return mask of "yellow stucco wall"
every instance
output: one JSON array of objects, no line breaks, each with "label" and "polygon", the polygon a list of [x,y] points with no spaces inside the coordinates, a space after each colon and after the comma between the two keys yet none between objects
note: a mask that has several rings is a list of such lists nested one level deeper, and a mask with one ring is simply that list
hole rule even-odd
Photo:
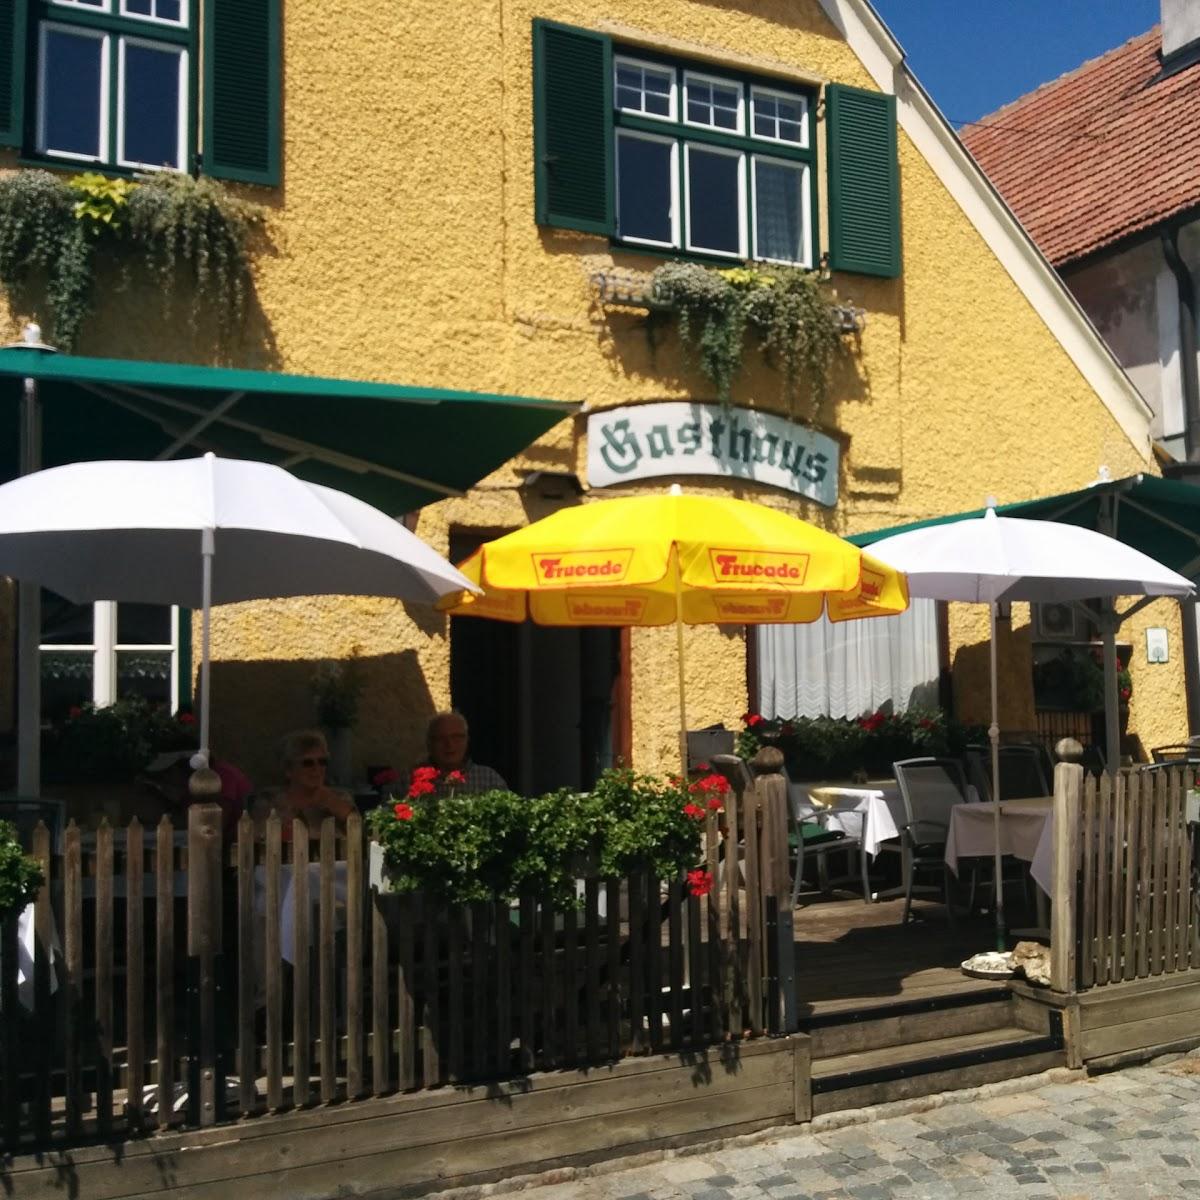
[{"label": "yellow stucco wall", "polygon": [[[611,251],[605,239],[538,228],[533,217],[531,21],[536,16],[593,28],[628,28],[649,42],[677,43],[869,88],[872,80],[812,0],[477,0],[468,7],[446,0],[416,5],[288,0],[284,41],[284,187],[269,194],[275,250],[257,263],[260,314],[243,344],[223,351],[235,361],[296,371],[539,395],[602,406],[649,399],[712,398],[712,389],[684,358],[673,335],[652,352],[636,314],[604,312],[595,302],[589,276],[602,265],[650,269],[656,260]],[[836,277],[838,293],[868,310],[866,330],[842,366],[825,410],[796,414],[845,436],[839,505],[829,511],[758,487],[721,489],[783,507],[842,533],[979,505],[990,493],[1003,503],[1084,485],[1106,464],[1115,476],[1149,468],[903,132],[900,139],[904,272],[899,281]],[[417,753],[424,716],[451,699],[445,620],[387,601],[313,600],[231,607],[214,615],[216,743],[260,773],[268,769],[264,748],[278,733],[312,718],[306,681],[314,659],[361,650],[369,682],[356,748],[361,762],[408,761]],[[537,515],[514,488],[526,468],[575,471],[583,478],[583,419],[567,419],[518,462],[506,465],[466,496],[424,509],[417,532],[443,551],[452,527],[489,531],[514,527]],[[676,747],[674,634],[635,630],[633,641],[634,758],[647,770],[670,762]],[[687,633],[689,723],[736,722],[746,704],[744,639],[713,627]],[[79,352],[159,358],[201,358],[194,335],[154,326],[154,315],[120,298],[88,328]],[[1137,661],[1133,720],[1150,744],[1185,734],[1178,625],[1170,606],[1158,605],[1144,619],[1172,630],[1172,662],[1147,673]],[[779,407],[779,377],[756,361],[734,388],[738,404]],[[956,648],[986,635],[982,611],[954,610],[951,637]],[[1028,681],[1013,667],[1009,696],[1024,696],[1010,716],[1029,728]],[[963,704],[972,710],[975,677],[962,659]]]}]

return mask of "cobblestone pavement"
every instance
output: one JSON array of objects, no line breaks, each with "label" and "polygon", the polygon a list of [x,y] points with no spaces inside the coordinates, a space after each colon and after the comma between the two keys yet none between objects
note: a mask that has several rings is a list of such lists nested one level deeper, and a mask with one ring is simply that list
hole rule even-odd
[{"label": "cobblestone pavement", "polygon": [[524,1191],[527,1200],[893,1200],[939,1200],[974,1194],[1030,1200],[1121,1200],[1200,1196],[1200,1058],[1191,1057],[1165,1066],[1138,1067],[1089,1079],[1078,1078],[990,1098],[948,1103],[926,1111],[818,1131],[784,1131],[756,1143],[732,1144]]}]

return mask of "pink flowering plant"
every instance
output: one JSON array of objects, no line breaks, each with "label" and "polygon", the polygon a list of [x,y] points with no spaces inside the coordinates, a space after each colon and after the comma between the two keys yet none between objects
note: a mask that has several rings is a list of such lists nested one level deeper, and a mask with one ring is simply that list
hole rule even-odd
[{"label": "pink flowering plant", "polygon": [[644,870],[657,879],[674,880],[686,875],[691,894],[704,895],[713,883],[703,864],[703,836],[709,820],[719,817],[729,785],[722,775],[706,770],[689,782],[675,778],[664,780],[625,769],[605,770],[591,792],[579,793],[566,789],[527,799],[503,790],[464,795],[456,792],[456,771],[442,777],[433,767],[415,770],[406,795],[389,797],[370,817],[371,832],[380,844],[393,891],[428,893],[448,902],[510,900],[526,893],[550,897],[559,905],[578,904],[575,880],[586,877],[613,878]]}]

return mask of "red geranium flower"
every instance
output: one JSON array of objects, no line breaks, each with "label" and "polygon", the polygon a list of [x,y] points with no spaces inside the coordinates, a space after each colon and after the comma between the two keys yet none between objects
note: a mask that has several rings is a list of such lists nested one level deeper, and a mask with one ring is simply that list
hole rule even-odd
[{"label": "red geranium flower", "polygon": [[466,784],[466,777],[460,770],[454,770],[447,773],[445,777],[445,781],[450,784]]},{"label": "red geranium flower", "polygon": [[705,811],[702,807],[690,802],[683,806],[682,812],[686,815],[697,820],[702,820],[705,816]]},{"label": "red geranium flower", "polygon": [[692,769],[697,772],[703,774],[708,774],[711,770],[711,766],[706,762],[701,762],[696,764]]},{"label": "red geranium flower", "polygon": [[407,795],[409,799],[414,799],[434,793],[436,790],[435,784],[425,779],[414,779],[409,787]]},{"label": "red geranium flower", "polygon": [[437,780],[440,774],[439,770],[435,767],[431,766],[418,766],[412,772],[412,780],[415,782],[432,782]]},{"label": "red geranium flower", "polygon": [[752,728],[764,723],[764,719],[760,714],[750,711],[743,715],[743,722],[747,727]]},{"label": "red geranium flower", "polygon": [[401,820],[412,820],[414,815],[412,807],[406,803],[401,802],[395,804],[393,811],[396,817]]},{"label": "red geranium flower", "polygon": [[716,773],[712,773],[697,780],[690,785],[689,790],[692,794],[704,794],[715,793],[719,795],[724,795],[729,791],[730,787],[728,780],[722,775]]},{"label": "red geranium flower", "polygon": [[184,725],[193,725],[197,722],[195,717],[191,712],[183,711],[177,714],[177,722]]},{"label": "red geranium flower", "polygon": [[68,710],[67,715],[69,719],[76,719],[82,716],[83,710],[81,706],[71,706]]},{"label": "red geranium flower", "polygon": [[380,788],[390,783],[394,782],[399,778],[399,774],[395,769],[388,767],[377,771],[372,774],[370,781],[372,786],[376,788]]},{"label": "red geranium flower", "polygon": [[691,895],[699,897],[706,895],[711,891],[714,882],[712,874],[703,868],[698,868],[687,873],[687,883]]},{"label": "red geranium flower", "polygon": [[716,811],[722,811],[724,806],[722,800],[717,796],[712,796],[708,801],[707,807],[711,810]]}]

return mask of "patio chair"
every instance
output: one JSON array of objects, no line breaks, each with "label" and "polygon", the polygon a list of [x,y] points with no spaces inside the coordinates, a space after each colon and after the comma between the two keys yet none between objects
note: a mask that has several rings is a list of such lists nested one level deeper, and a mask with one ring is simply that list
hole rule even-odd
[{"label": "patio chair", "polygon": [[792,860],[792,889],[791,902],[794,908],[801,889],[806,858],[815,858],[817,865],[817,887],[823,892],[829,890],[831,882],[828,872],[827,859],[830,852],[857,852],[859,856],[864,897],[869,899],[869,884],[866,865],[866,857],[861,848],[861,824],[858,835],[830,829],[825,824],[828,812],[802,798],[803,789],[788,781],[789,850]]},{"label": "patio chair", "polygon": [[[1046,769],[1047,754],[1042,746],[1017,744],[998,746],[998,757],[1001,800],[1050,795],[1052,772]],[[964,756],[968,779],[982,801],[992,800],[992,784],[990,747],[967,746]]]},{"label": "patio chair", "polygon": [[902,923],[907,924],[910,919],[914,879],[918,872],[930,873],[937,871],[941,876],[949,920],[953,925],[954,917],[950,894],[951,872],[945,861],[945,845],[950,823],[950,811],[954,805],[969,802],[963,765],[954,759],[926,757],[894,762],[893,769],[904,805],[906,818],[901,834],[905,895],[905,904]]}]

